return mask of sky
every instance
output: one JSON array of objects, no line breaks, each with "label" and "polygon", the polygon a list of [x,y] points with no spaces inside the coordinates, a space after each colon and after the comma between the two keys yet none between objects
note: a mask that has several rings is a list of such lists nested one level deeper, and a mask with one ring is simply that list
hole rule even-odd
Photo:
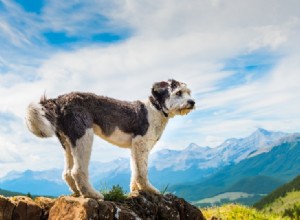
[{"label": "sky", "polygon": [[[0,0],[0,177],[13,170],[40,170],[63,167],[63,151],[56,137],[40,140],[27,130],[24,120],[26,108],[30,102],[37,101],[45,92],[49,98],[73,91],[85,91],[124,100],[144,100],[150,95],[151,87],[154,82],[174,79],[187,83],[196,101],[196,110],[185,116],[179,116],[170,120],[164,133],[154,150],[169,149],[182,149],[193,143],[202,146],[216,147],[228,138],[238,138],[247,136],[258,128],[287,132],[300,132],[300,126],[300,1],[296,0],[247,0],[191,0],[187,1],[175,0],[154,1],[150,0],[88,0],[84,1],[36,0]],[[109,161],[121,157],[129,157],[129,151],[113,146],[95,137],[92,157],[93,161]]]}]

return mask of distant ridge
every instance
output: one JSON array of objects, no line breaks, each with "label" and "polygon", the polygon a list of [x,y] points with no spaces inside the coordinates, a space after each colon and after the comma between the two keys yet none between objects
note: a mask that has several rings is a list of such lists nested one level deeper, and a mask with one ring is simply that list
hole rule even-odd
[{"label": "distant ridge", "polygon": [[25,194],[17,192],[13,192],[11,191],[0,189],[0,195],[8,197],[14,196],[18,196],[25,195]]}]

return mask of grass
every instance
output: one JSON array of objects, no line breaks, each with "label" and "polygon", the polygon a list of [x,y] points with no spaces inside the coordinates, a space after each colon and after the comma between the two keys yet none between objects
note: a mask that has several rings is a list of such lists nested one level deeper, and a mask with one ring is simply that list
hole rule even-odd
[{"label": "grass", "polygon": [[165,195],[169,193],[168,191],[169,187],[169,184],[168,184],[164,186],[159,190],[162,195]]},{"label": "grass", "polygon": [[206,219],[212,219],[212,217],[215,217],[215,219],[230,220],[287,220],[291,218],[289,218],[280,216],[275,214],[265,213],[255,210],[257,209],[247,207],[242,205],[234,204],[228,204],[218,207],[206,208],[202,208],[201,210],[204,215]]},{"label": "grass", "polygon": [[280,198],[284,198],[289,192],[300,191],[300,175],[299,175],[291,181],[283,185],[275,190],[265,197],[255,204],[254,205],[255,208],[260,209],[260,210],[266,208],[264,207],[268,206]]},{"label": "grass", "polygon": [[105,201],[109,201],[120,202],[124,201],[127,197],[127,195],[126,193],[121,186],[117,185],[115,185],[109,190],[105,185],[105,189],[100,190],[101,193],[103,194],[104,198]]},{"label": "grass", "polygon": [[290,192],[286,194],[286,196],[278,198],[272,203],[265,206],[262,210],[263,212],[268,213],[272,213],[283,214],[286,209],[289,209],[294,207],[294,204],[299,204],[300,202],[300,191],[296,191],[294,192]]}]

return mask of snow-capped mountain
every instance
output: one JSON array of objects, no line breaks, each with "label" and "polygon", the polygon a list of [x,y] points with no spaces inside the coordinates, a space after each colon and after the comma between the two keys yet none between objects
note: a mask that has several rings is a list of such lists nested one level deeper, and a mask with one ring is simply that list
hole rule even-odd
[{"label": "snow-capped mountain", "polygon": [[151,156],[151,166],[154,166],[158,170],[162,170],[170,167],[173,171],[179,170],[185,170],[195,165],[200,169],[215,168],[233,163],[237,163],[256,153],[257,156],[260,153],[267,152],[272,149],[272,147],[280,143],[283,138],[287,138],[291,136],[291,134],[280,132],[273,132],[260,128],[247,137],[238,139],[232,138],[227,140],[216,148],[205,147],[201,147],[193,143],[191,144],[185,149],[181,151],[169,150],[163,150],[157,152]]},{"label": "snow-capped mountain", "polygon": [[[169,184],[183,184],[195,182],[213,175],[225,166],[231,164],[236,164],[246,159],[269,151],[275,146],[279,145],[284,142],[292,142],[293,138],[299,136],[299,134],[289,134],[281,132],[272,132],[260,128],[247,137],[238,139],[234,138],[229,139],[216,148],[205,147],[201,147],[193,143],[183,150],[169,150],[165,149],[154,153],[150,155],[149,172],[149,176],[152,183],[159,188],[161,188]],[[53,169],[55,170],[36,171],[12,172],[0,179],[0,188],[27,193],[46,195],[58,195],[62,193],[69,193],[66,186],[61,178],[62,169]],[[91,162],[90,167],[90,177],[94,186],[98,189],[102,186],[110,187],[111,185],[118,184],[122,186],[125,190],[129,191],[130,169],[130,165],[129,158],[121,158],[107,163],[97,162]]]},{"label": "snow-capped mountain", "polygon": [[249,136],[245,138],[237,139],[233,138],[227,140],[217,148],[218,150],[218,157],[221,157],[224,163],[237,163],[245,159],[250,155],[258,151],[262,152],[266,152],[272,149],[276,145],[278,145],[281,139],[291,136],[291,134],[280,132],[273,132],[260,128],[253,133]]},{"label": "snow-capped mountain", "polygon": [[226,192],[241,192],[253,194],[255,197],[248,200],[243,200],[244,203],[252,204],[260,198],[261,198],[261,194],[267,194],[276,188],[299,175],[300,167],[300,133],[295,133],[288,137],[285,137],[280,140],[277,145],[272,148],[268,152],[249,157],[235,164],[231,164],[221,169],[209,177],[190,184],[180,184],[171,186],[170,190],[174,192],[178,195],[185,195],[185,198],[191,201],[196,201],[201,199],[213,197],[218,194],[222,194]]}]

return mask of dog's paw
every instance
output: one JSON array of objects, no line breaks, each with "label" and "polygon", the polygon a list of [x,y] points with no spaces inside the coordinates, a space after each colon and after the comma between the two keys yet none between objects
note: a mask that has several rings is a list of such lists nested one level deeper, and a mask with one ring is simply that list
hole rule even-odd
[{"label": "dog's paw", "polygon": [[128,197],[131,198],[132,197],[136,197],[140,195],[140,191],[138,190],[134,190],[136,191],[130,191],[132,192],[128,193]]},{"label": "dog's paw", "polygon": [[85,198],[92,198],[98,200],[104,200],[104,196],[100,193],[96,191],[91,191],[93,192],[87,192],[83,195],[81,195]]},{"label": "dog's paw", "polygon": [[132,181],[130,186],[131,192],[132,193],[138,193],[138,191],[144,191],[156,194],[161,194],[159,190],[154,187],[149,181],[140,183],[137,181]]},{"label": "dog's paw", "polygon": [[74,193],[76,192],[73,193],[69,196],[76,197],[80,197],[81,196],[79,192]]},{"label": "dog's paw", "polygon": [[159,190],[153,187],[153,188],[146,190],[149,192],[156,194],[161,194]]},{"label": "dog's paw", "polygon": [[143,189],[141,189],[141,190],[156,194],[161,194],[160,191],[150,184],[146,185],[148,186],[143,187]]},{"label": "dog's paw", "polygon": [[130,184],[130,191],[132,192],[140,190],[139,189],[138,185],[137,185],[136,181],[132,181]]}]

